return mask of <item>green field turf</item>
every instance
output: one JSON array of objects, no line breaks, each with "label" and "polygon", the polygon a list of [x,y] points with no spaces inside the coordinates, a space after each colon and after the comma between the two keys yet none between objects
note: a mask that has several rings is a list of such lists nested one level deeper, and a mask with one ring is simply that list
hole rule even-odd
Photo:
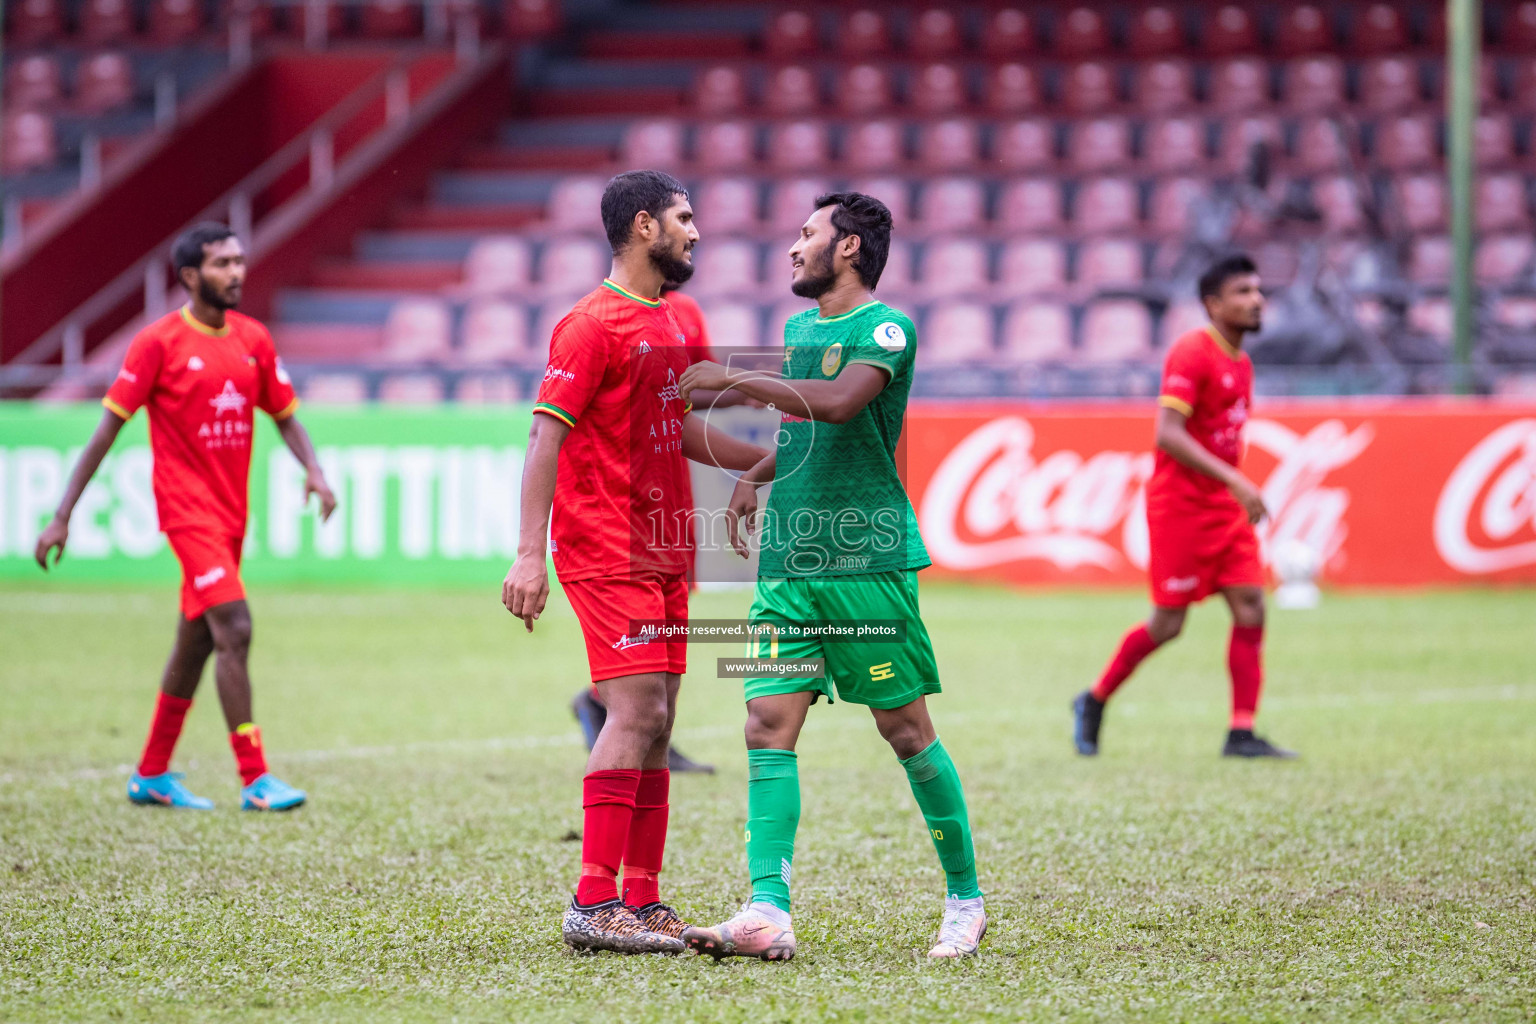
[{"label": "green field turf", "polygon": [[[1320,612],[1272,613],[1262,731],[1303,753],[1300,763],[1228,763],[1218,758],[1226,712],[1225,610],[1199,608],[1184,639],[1154,658],[1110,710],[1100,759],[1078,760],[1069,746],[1067,700],[1094,675],[1142,604],[1140,594],[1015,593],[930,585],[923,597],[948,692],[931,703],[968,788],[992,930],[978,960],[928,964],[923,956],[937,929],[942,878],[901,770],[858,707],[815,708],[800,749],[805,801],[795,875],[797,958],[791,964],[570,955],[558,940],[558,918],[578,869],[582,751],[566,706],[586,667],[574,619],[560,598],[530,638],[498,607],[495,580],[482,594],[254,591],[256,705],[274,770],[312,793],[311,805],[289,816],[244,815],[211,684],[193,712],[175,765],[220,806],[206,815],[130,807],[122,787],[141,742],[175,614],[174,591],[0,587],[0,1020],[963,1021],[979,1020],[1352,1021],[1531,1020],[1536,995],[1536,591],[1330,596]],[[676,737],[683,750],[721,765],[719,776],[675,778],[666,894],[684,914],[715,921],[748,895],[741,841],[746,796],[737,684],[712,678],[713,658],[736,650],[695,646]],[[696,615],[742,615],[747,594],[700,595]]]}]

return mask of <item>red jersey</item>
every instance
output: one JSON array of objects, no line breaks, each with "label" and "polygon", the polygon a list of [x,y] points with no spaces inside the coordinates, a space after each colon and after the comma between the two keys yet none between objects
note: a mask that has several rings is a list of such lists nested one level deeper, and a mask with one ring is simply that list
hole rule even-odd
[{"label": "red jersey", "polygon": [[[1237,467],[1242,453],[1242,431],[1251,411],[1253,369],[1248,355],[1234,348],[1211,327],[1186,333],[1175,341],[1167,355],[1158,403],[1187,415],[1187,431],[1199,444],[1224,461]],[[1159,449],[1147,492],[1148,508],[1228,505],[1241,510],[1225,486],[1215,479],[1182,465]]]},{"label": "red jersey", "polygon": [[226,314],[226,326],[218,331],[196,320],[185,307],[148,325],[133,338],[121,369],[102,403],[125,421],[144,405],[149,409],[154,489],[161,531],[191,528],[211,529],[229,536],[243,536],[246,528],[249,467],[255,408],[259,407],[279,421],[293,414],[299,403],[266,328],[255,319],[232,311]]},{"label": "red jersey", "polygon": [[684,575],[692,560],[688,541],[689,487],[688,468],[682,452],[682,420],[688,410],[678,393],[678,380],[690,362],[681,328],[668,303],[637,296],[606,280],[558,323],[551,338],[550,357],[533,411],[560,419],[572,428],[560,452],[551,526],[551,552],[559,579],[569,582],[604,576],[630,576],[640,573]]},{"label": "red jersey", "polygon": [[690,363],[715,360],[703,312],[696,300],[679,291],[668,293],[665,300],[671,307],[684,335]]}]

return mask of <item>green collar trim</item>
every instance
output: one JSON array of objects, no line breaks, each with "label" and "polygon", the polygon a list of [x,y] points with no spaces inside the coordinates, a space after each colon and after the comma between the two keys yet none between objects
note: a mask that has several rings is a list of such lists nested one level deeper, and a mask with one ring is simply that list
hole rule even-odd
[{"label": "green collar trim", "polygon": [[821,324],[839,322],[845,320],[858,314],[879,303],[879,299],[873,299],[868,302],[857,307],[845,313],[834,317],[826,318],[822,318],[818,315],[814,323]]}]

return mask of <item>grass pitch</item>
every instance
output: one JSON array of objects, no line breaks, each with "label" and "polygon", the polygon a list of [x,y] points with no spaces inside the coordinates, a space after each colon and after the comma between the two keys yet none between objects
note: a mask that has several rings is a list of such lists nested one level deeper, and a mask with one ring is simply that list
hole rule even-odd
[{"label": "grass pitch", "polygon": [[[1067,700],[1097,672],[1125,627],[1145,610],[1140,594],[1020,593],[928,585],[923,599],[948,691],[932,707],[967,786],[992,928],[978,960],[932,965],[922,957],[937,928],[942,879],[901,770],[860,707],[815,708],[800,747],[804,808],[794,879],[799,957],[790,964],[570,955],[558,940],[558,918],[579,864],[581,746],[566,706],[586,667],[575,621],[560,597],[531,638],[499,608],[494,581],[482,594],[254,591],[256,705],[274,771],[311,792],[311,805],[289,816],[244,815],[210,680],[193,713],[175,764],[219,809],[207,815],[131,807],[123,796],[175,621],[174,591],[4,587],[0,606],[0,1020],[937,1021],[1007,1020],[1346,1021],[1531,1020],[1536,982],[1536,591],[1330,596],[1320,612],[1271,614],[1261,730],[1304,754],[1291,764],[1224,763],[1226,611],[1200,607],[1183,639],[1151,660],[1111,707],[1098,760],[1078,760],[1069,746]],[[748,893],[740,836],[746,805],[738,684],[713,679],[713,659],[735,649],[698,646],[685,687],[676,741],[690,754],[721,765],[715,778],[677,777],[664,897],[699,920],[727,916]],[[741,616],[747,594],[699,595],[696,615]]]}]

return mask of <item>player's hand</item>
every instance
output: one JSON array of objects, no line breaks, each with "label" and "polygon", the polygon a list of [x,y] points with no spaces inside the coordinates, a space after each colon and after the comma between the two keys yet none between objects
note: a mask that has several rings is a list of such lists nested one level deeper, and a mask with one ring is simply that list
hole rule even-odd
[{"label": "player's hand", "polygon": [[[751,555],[746,537],[755,531],[755,520],[758,513],[757,486],[743,479],[737,482],[726,510],[728,533],[732,547],[738,555],[747,560]],[[739,526],[744,526],[746,536],[742,535]]]},{"label": "player's hand", "polygon": [[307,473],[305,487],[305,504],[307,505],[310,495],[317,495],[319,499],[319,514],[323,523],[328,520],[337,507],[337,499],[324,477],[323,473],[317,469]]},{"label": "player's hand", "polygon": [[1245,477],[1240,476],[1229,485],[1229,489],[1244,509],[1251,524],[1256,524],[1267,516],[1268,512],[1259,489]]},{"label": "player's hand", "polygon": [[691,392],[697,389],[708,391],[725,391],[729,389],[732,382],[730,371],[718,364],[708,361],[702,361],[690,365],[679,380],[679,393],[684,402],[688,402]]},{"label": "player's hand", "polygon": [[40,534],[36,544],[35,557],[40,567],[46,571],[49,567],[48,556],[51,549],[57,548],[57,553],[52,561],[55,566],[62,560],[68,536],[68,521],[55,516]]},{"label": "player's hand", "polygon": [[542,557],[520,556],[512,565],[504,580],[502,597],[504,606],[513,614],[524,621],[526,631],[532,632],[533,624],[545,607],[549,593],[547,568]]}]

